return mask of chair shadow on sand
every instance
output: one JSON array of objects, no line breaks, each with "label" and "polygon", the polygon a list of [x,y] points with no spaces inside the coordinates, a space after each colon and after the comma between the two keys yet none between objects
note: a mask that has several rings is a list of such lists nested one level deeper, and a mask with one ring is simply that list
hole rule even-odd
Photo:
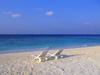
[{"label": "chair shadow on sand", "polygon": [[[67,58],[79,56],[84,55],[82,54],[75,54],[71,55],[61,54],[57,60],[62,59],[66,59]],[[56,58],[52,57],[48,60],[45,61],[56,60],[54,59]]]},{"label": "chair shadow on sand", "polygon": [[64,59],[65,58],[74,57],[79,56],[83,54],[79,54],[67,55],[63,55],[65,54],[62,55]]}]

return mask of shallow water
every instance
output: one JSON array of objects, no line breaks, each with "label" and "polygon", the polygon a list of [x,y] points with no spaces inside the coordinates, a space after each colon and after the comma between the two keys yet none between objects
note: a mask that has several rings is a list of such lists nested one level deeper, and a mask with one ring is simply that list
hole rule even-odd
[{"label": "shallow water", "polygon": [[23,51],[27,50],[26,51],[34,50],[38,50],[42,49],[40,50],[49,49],[63,48],[67,48],[80,47],[93,46],[100,45],[100,35],[0,35],[0,52],[7,51],[12,51],[10,52],[19,51]]}]

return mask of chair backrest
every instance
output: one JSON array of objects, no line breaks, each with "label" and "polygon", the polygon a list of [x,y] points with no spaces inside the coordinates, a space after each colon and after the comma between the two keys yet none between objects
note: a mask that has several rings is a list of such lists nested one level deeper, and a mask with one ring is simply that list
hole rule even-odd
[{"label": "chair backrest", "polygon": [[63,50],[59,50],[55,52],[54,55],[60,55]]},{"label": "chair backrest", "polygon": [[48,51],[44,51],[40,53],[39,57],[45,57],[47,55]]}]

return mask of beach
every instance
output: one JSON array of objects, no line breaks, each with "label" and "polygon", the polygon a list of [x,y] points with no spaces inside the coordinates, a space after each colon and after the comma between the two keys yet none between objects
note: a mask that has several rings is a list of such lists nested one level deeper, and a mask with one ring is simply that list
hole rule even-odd
[{"label": "beach", "polygon": [[[75,48],[69,49],[64,49],[64,50],[61,54],[65,56],[64,58],[61,58],[57,60],[49,60],[44,62],[38,63],[37,62],[33,60],[31,55],[37,55],[42,51],[26,52],[12,53],[0,54],[0,75],[100,75],[100,46],[94,46],[90,47]],[[57,50],[51,50],[49,52],[53,53]]]}]

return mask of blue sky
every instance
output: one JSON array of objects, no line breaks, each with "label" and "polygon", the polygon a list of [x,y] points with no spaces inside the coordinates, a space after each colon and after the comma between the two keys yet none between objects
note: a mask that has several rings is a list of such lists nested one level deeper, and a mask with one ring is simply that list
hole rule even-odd
[{"label": "blue sky", "polygon": [[0,0],[0,34],[99,34],[100,32],[100,1],[98,0]]}]

